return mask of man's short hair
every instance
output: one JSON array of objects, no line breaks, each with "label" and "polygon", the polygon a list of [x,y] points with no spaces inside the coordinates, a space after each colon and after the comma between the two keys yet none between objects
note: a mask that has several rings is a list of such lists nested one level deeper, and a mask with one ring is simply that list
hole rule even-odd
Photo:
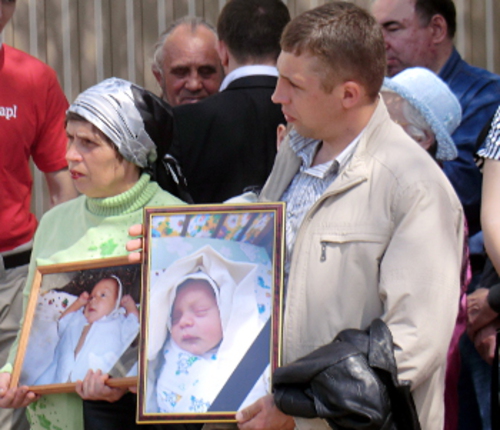
[{"label": "man's short hair", "polygon": [[415,0],[415,9],[424,25],[428,25],[432,17],[437,14],[443,16],[447,24],[448,30],[448,37],[453,38],[456,31],[456,9],[453,0]]},{"label": "man's short hair", "polygon": [[320,73],[324,75],[322,79],[323,90],[329,92],[341,81],[353,80],[363,85],[369,97],[373,99],[377,96],[382,85],[386,67],[385,45],[380,27],[372,16],[366,11],[351,3],[345,2],[332,2],[305,12],[297,17],[285,28],[281,41],[283,51],[298,55],[307,53],[318,58],[322,66]]},{"label": "man's short hair", "polygon": [[224,42],[238,63],[259,62],[259,60],[276,60],[281,50],[279,42],[282,31],[290,20],[290,16],[287,6],[280,0],[230,0],[224,7],[220,13],[217,26],[218,39]]},{"label": "man's short hair", "polygon": [[175,21],[161,33],[154,47],[154,50],[152,64],[152,68],[154,72],[159,72],[163,77],[163,69],[164,51],[163,47],[166,39],[175,29],[183,25],[190,27],[193,34],[197,31],[198,27],[202,26],[213,32],[217,38],[217,34],[215,28],[202,18],[185,16],[180,18]]}]

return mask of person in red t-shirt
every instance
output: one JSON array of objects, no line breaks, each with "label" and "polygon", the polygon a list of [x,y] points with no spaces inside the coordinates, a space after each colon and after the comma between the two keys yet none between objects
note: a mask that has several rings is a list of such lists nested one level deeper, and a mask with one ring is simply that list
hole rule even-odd
[{"label": "person in red t-shirt", "polygon": [[[6,361],[9,349],[17,333],[21,316],[22,292],[26,280],[31,249],[31,243],[37,224],[36,218],[30,211],[32,180],[29,163],[31,157],[39,169],[44,172],[53,205],[76,196],[65,160],[66,138],[64,127],[65,112],[68,104],[53,70],[36,58],[2,43],[1,33],[15,11],[16,0],[0,0],[0,226],[0,313],[0,366]],[[12,429],[21,430],[29,427],[23,410],[16,411],[3,409],[0,413],[0,430]]]}]

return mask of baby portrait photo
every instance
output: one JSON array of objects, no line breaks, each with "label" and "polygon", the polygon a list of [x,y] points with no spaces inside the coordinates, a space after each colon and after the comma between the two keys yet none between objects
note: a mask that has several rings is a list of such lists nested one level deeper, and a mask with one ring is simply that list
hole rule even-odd
[{"label": "baby portrait photo", "polygon": [[141,315],[142,339],[139,380],[139,422],[214,421],[233,421],[235,412],[252,403],[270,391],[270,374],[279,362],[279,336],[281,293],[282,204],[233,207],[218,205],[171,209],[171,214],[148,209],[145,269],[145,282]]},{"label": "baby portrait photo", "polygon": [[30,299],[29,307],[20,342],[21,346],[16,360],[15,371],[19,376],[19,384],[33,386],[36,392],[43,393],[46,386],[53,392],[57,392],[59,385],[63,391],[71,391],[72,383],[83,380],[88,370],[100,370],[116,378],[137,375],[137,362],[139,331],[139,307],[141,274],[139,265],[130,265],[125,258],[99,260],[96,267],[90,267],[86,262],[84,270],[76,263],[40,267]]}]

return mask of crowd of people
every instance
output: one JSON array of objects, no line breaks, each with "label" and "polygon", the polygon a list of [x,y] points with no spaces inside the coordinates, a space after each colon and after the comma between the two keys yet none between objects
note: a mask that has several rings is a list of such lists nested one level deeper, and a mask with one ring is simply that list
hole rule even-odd
[{"label": "crowd of people", "polygon": [[[1,42],[1,32],[15,11],[16,0],[0,1],[0,112],[1,184],[0,193],[0,307],[0,430],[167,428],[173,430],[198,430],[203,424],[136,425],[136,388],[110,388],[104,369],[93,369],[76,382],[76,393],[37,395],[25,386],[10,387],[20,325],[37,266],[126,255],[141,248],[141,239],[130,240],[129,233],[140,234],[144,207],[223,202],[233,198],[243,201],[286,202],[283,331],[283,366],[291,366],[312,354],[326,360],[323,348],[347,328],[370,332],[379,319],[392,337],[385,347],[397,366],[397,388],[411,391],[405,406],[415,414],[398,414],[394,397],[386,396],[377,409],[385,428],[492,430],[500,425],[498,398],[492,375],[498,376],[497,332],[500,328],[500,129],[500,76],[465,63],[455,47],[456,12],[453,0],[373,0],[369,12],[349,2],[334,1],[307,11],[292,19],[283,0],[229,0],[222,9],[215,28],[201,18],[182,17],[158,37],[151,68],[161,92],[158,96],[124,79],[109,78],[86,90],[68,105],[53,70],[34,58]],[[316,390],[316,379],[304,393],[304,383],[293,390],[292,403],[301,404],[304,394],[318,406],[309,410],[284,408],[272,391],[237,412],[234,425],[243,430],[282,429],[364,428],[352,407],[363,376],[346,369],[342,375],[342,401]],[[174,285],[172,313],[184,314],[182,298],[189,292],[205,296],[218,329],[208,349],[187,351],[194,357],[218,347],[222,335],[216,289],[208,278]],[[30,210],[31,184],[30,159],[45,173],[53,207],[38,223]],[[66,313],[81,318],[75,336],[79,346],[67,351],[76,358],[91,326],[100,322],[88,316],[88,294]],[[176,173],[168,187],[155,172],[165,148]],[[388,388],[376,357],[367,354],[365,360],[380,387]],[[121,304],[120,288],[113,285],[107,316]],[[156,397],[160,410],[170,410],[165,398]],[[136,320],[137,308],[121,303]],[[365,399],[372,407],[375,402],[366,391]],[[172,384],[163,371],[162,385]],[[172,331],[178,321],[165,322]],[[337,339],[332,348],[345,348]]]}]

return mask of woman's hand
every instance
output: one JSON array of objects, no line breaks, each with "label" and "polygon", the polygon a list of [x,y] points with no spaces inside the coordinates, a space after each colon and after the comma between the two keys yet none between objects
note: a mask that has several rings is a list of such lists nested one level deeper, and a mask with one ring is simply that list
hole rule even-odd
[{"label": "woman's hand", "polygon": [[489,293],[489,289],[483,288],[479,288],[467,297],[467,332],[471,339],[475,337],[477,332],[484,327],[497,318],[498,314],[489,307],[487,298]]},{"label": "woman's hand", "polygon": [[101,370],[97,370],[96,373],[89,369],[83,381],[76,381],[76,391],[81,398],[85,400],[103,400],[112,403],[118,401],[129,390],[126,388],[113,388],[106,385],[106,381],[110,378],[108,374],[103,374]]},{"label": "woman's hand", "polygon": [[4,372],[0,374],[0,408],[20,408],[28,406],[31,403],[37,400],[39,397],[38,395],[28,390],[28,386],[23,386],[15,388],[9,388],[11,379],[11,373]]},{"label": "woman's hand", "polygon": [[[131,252],[128,256],[129,262],[134,263],[138,263],[142,262],[142,258],[143,254],[142,253],[143,241],[142,237],[138,238],[129,240],[126,245],[126,249]],[[143,235],[143,224],[137,224],[129,227],[129,235],[133,237],[141,236]]]}]

